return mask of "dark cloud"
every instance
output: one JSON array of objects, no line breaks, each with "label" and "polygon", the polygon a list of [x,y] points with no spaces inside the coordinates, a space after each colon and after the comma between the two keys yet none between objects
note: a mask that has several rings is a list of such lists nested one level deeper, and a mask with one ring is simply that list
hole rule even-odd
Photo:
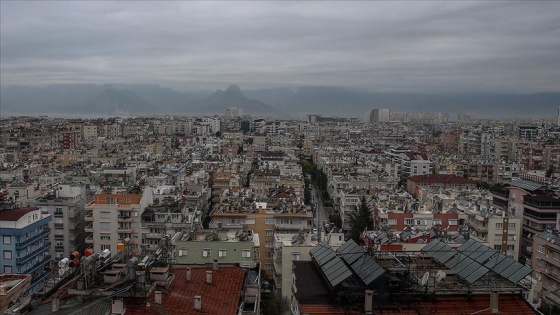
[{"label": "dark cloud", "polygon": [[469,92],[474,91],[515,92],[560,91],[560,2],[416,2],[412,1],[394,2],[201,2],[93,1],[89,2],[0,1],[0,76],[2,84],[41,84],[79,82],[102,83],[112,82],[143,83],[159,83],[177,88],[192,89],[196,88],[215,89],[235,82],[246,89],[280,86],[318,85],[349,86],[379,91]]}]

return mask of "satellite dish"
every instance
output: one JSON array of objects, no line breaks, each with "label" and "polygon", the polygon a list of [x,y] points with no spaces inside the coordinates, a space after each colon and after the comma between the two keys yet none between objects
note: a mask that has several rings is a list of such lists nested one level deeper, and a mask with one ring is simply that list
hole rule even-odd
[{"label": "satellite dish", "polygon": [[442,271],[440,275],[436,277],[436,282],[439,283],[443,280],[445,279],[446,275],[446,273]]},{"label": "satellite dish", "polygon": [[426,272],[423,277],[421,283],[422,285],[426,285],[429,278],[430,273],[428,272]]},{"label": "satellite dish", "polygon": [[438,270],[435,276],[436,278],[436,279],[440,276],[443,271],[442,270]]}]

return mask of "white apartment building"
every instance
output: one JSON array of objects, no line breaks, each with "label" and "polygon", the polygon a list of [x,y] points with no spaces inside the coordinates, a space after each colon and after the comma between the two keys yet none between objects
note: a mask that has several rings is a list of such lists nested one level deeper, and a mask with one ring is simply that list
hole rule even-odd
[{"label": "white apartment building", "polygon": [[[275,238],[273,258],[274,270],[274,277],[276,289],[280,291],[283,297],[290,298],[291,294],[291,287],[293,280],[293,261],[310,261],[311,257],[308,253],[319,243],[316,235],[308,233],[302,234],[276,234]],[[326,242],[335,249],[344,244],[344,233],[331,233],[326,235],[323,233],[321,241]]]},{"label": "white apartment building", "polygon": [[116,253],[118,243],[124,242],[127,238],[131,240],[130,247],[132,254],[136,254],[140,253],[141,235],[141,214],[147,206],[153,203],[153,196],[151,187],[146,187],[143,189],[119,189],[117,188],[99,192],[94,195],[93,201],[87,204],[85,208],[86,215],[85,219],[86,223],[85,231],[86,235],[86,243],[93,247],[95,252],[100,252],[105,249],[109,249],[111,252]]}]

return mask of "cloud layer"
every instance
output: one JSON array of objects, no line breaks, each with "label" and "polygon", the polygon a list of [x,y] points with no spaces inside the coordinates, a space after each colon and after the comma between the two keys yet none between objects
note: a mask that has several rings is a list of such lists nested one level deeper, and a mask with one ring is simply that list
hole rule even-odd
[{"label": "cloud layer", "polygon": [[267,88],[280,86],[324,85],[363,88],[371,91],[412,92],[521,92],[560,91],[560,2],[448,2],[444,1],[428,2],[292,2],[288,1],[270,2],[170,2],[126,1],[118,2],[96,1],[86,2],[0,1],[0,84],[105,83],[156,83],[181,89],[217,89],[235,82],[245,89]]}]

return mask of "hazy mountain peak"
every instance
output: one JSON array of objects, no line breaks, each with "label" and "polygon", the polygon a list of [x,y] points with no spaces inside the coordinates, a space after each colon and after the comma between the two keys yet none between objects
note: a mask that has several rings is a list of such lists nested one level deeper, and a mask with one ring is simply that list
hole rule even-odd
[{"label": "hazy mountain peak", "polygon": [[243,95],[243,93],[239,87],[239,86],[235,84],[231,84],[226,90],[226,92],[231,93],[237,94],[239,95]]}]

